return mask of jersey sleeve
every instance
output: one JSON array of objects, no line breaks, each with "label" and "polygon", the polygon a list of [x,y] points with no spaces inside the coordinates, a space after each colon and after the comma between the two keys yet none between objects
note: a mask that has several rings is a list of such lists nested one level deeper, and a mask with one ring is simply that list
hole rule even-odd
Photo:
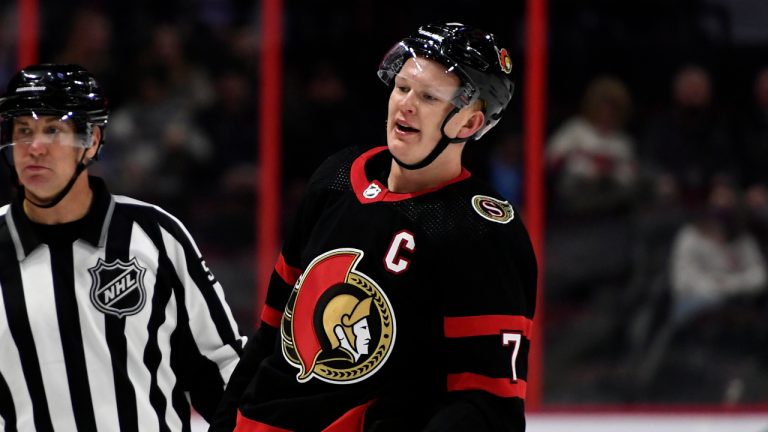
[{"label": "jersey sleeve", "polygon": [[524,429],[524,404],[528,379],[528,357],[531,331],[536,299],[537,264],[527,232],[521,222],[514,219],[504,222],[480,219],[449,237],[442,250],[446,251],[442,256],[445,272],[442,276],[442,286],[447,287],[443,297],[443,340],[448,402],[432,420],[429,430],[463,430],[460,424],[473,424],[472,431],[515,431]]},{"label": "jersey sleeve", "polygon": [[235,426],[238,407],[244,395],[248,392],[249,386],[261,362],[273,352],[280,336],[280,328],[284,311],[295,284],[303,271],[301,260],[301,252],[313,228],[313,224],[330,197],[326,186],[325,174],[337,164],[331,158],[323,164],[313,176],[299,205],[270,277],[264,306],[261,312],[259,328],[246,346],[244,355],[233,373],[209,431],[231,431]]},{"label": "jersey sleeve", "polygon": [[180,331],[171,337],[178,339],[171,360],[183,366],[179,378],[185,390],[189,391],[192,405],[209,422],[222,395],[226,384],[240,358],[247,338],[240,334],[236,322],[226,301],[222,287],[206,264],[196,244],[182,223],[170,216],[160,220],[162,241],[169,267],[175,273],[171,278],[177,281],[176,297],[180,311],[179,319],[186,319],[186,323],[179,323]]}]

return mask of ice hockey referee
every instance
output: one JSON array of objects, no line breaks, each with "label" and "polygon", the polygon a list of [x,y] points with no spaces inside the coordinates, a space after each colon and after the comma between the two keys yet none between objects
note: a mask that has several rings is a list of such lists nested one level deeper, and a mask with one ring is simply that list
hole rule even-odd
[{"label": "ice hockey referee", "polygon": [[102,179],[87,175],[87,167],[98,158],[108,117],[107,100],[92,74],[78,66],[46,64],[26,67],[12,78],[0,103],[0,151],[18,188],[14,201],[0,209],[0,430],[37,431],[67,430],[90,431],[189,431],[192,408],[208,419],[218,402],[244,344],[220,285],[207,267],[193,239],[179,221],[159,207],[110,193]]}]

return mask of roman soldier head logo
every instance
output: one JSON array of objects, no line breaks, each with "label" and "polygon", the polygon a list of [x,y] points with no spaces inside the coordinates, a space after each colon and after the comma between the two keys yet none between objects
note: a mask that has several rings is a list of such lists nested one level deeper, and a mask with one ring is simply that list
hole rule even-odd
[{"label": "roman soldier head logo", "polygon": [[89,269],[92,279],[90,295],[92,303],[96,308],[104,313],[114,315],[120,318],[138,313],[144,307],[146,300],[146,293],[143,280],[147,269],[139,265],[135,257],[126,263],[118,259],[109,264],[100,258],[95,266]]},{"label": "roman soldier head logo", "polygon": [[313,377],[330,383],[345,384],[361,381],[373,375],[386,361],[394,345],[395,333],[395,321],[389,301],[376,283],[364,274],[355,270],[364,253],[355,249],[336,249],[314,259],[296,283],[288,303],[281,326],[283,354],[287,361],[299,369],[297,380],[303,383]]}]

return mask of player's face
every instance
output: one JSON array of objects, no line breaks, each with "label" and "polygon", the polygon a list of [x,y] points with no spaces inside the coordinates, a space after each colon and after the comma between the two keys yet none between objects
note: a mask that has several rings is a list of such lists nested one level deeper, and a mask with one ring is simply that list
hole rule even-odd
[{"label": "player's face", "polygon": [[76,133],[72,120],[63,120],[55,116],[21,116],[14,119],[12,134],[14,166],[27,195],[37,201],[44,202],[52,198],[63,189],[74,173],[77,162],[84,151],[82,141],[83,137]]},{"label": "player's face", "polygon": [[[453,107],[451,102],[460,85],[458,77],[451,73],[446,73],[446,69],[440,64],[424,58],[409,58],[394,80],[394,87],[391,93],[388,106],[387,139],[389,150],[400,160],[406,163],[415,163],[424,159],[433,149],[442,135],[441,130],[442,123]],[[452,120],[446,127],[446,135],[453,137],[458,129]]]}]

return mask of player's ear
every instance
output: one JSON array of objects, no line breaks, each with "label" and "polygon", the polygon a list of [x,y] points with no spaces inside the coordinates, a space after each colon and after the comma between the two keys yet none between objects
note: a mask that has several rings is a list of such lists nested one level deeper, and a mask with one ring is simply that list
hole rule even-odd
[{"label": "player's ear", "polygon": [[485,121],[485,116],[482,110],[476,109],[471,111],[471,113],[465,120],[456,137],[463,138],[467,138],[475,134],[483,125]]}]

